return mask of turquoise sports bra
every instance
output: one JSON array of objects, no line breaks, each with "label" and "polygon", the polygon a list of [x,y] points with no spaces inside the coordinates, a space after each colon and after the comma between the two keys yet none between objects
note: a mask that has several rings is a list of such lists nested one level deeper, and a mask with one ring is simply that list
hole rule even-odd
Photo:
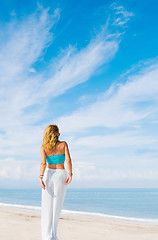
[{"label": "turquoise sports bra", "polygon": [[47,156],[46,159],[46,160],[48,164],[54,164],[63,163],[65,160],[65,154],[60,154],[58,155]]}]

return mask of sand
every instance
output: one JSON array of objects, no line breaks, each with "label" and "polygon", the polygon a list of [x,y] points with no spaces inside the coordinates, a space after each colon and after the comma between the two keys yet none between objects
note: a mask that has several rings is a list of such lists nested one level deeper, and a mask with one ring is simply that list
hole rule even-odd
[{"label": "sand", "polygon": [[[99,217],[95,217],[72,215],[65,214],[61,214],[59,221],[58,230],[58,236],[59,240],[158,240],[158,224],[141,223],[137,223],[117,220],[105,219]],[[4,207],[0,207],[0,240],[41,240],[41,232],[40,211],[27,210],[12,208]]]}]

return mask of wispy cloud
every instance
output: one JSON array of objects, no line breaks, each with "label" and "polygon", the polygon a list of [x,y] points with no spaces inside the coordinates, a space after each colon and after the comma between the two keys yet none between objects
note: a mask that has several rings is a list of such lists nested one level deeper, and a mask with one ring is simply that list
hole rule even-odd
[{"label": "wispy cloud", "polygon": [[[21,74],[26,74],[31,65],[37,61],[42,55],[44,50],[50,43],[53,39],[53,35],[51,34],[50,30],[53,26],[59,19],[59,12],[52,15],[48,14],[48,9],[44,9],[40,11],[37,11],[33,14],[27,17],[20,21],[16,19],[2,27],[3,31],[3,38],[1,39],[0,56],[0,63],[1,69],[0,74],[1,82],[3,81],[4,83],[13,82],[21,81]],[[23,75],[23,82],[26,77],[27,76]]]},{"label": "wispy cloud", "polygon": [[121,148],[130,147],[130,148],[137,147],[135,148],[142,147],[143,145],[144,149],[146,147],[150,148],[151,147],[157,149],[157,146],[158,138],[153,136],[154,135],[148,136],[150,135],[146,136],[142,135],[141,137],[138,133],[139,132],[129,131],[124,131],[124,132],[112,134],[101,135],[89,136],[79,137],[75,140],[76,139],[73,140],[74,144],[75,144],[82,147],[97,149],[115,148]]},{"label": "wispy cloud", "polygon": [[[57,123],[62,127],[62,131],[75,132],[82,131],[87,128],[94,127],[99,127],[118,128],[122,126],[132,126],[132,123],[136,123],[150,116],[158,111],[157,105],[158,99],[158,78],[157,80],[158,72],[158,66],[157,62],[153,64],[146,67],[136,74],[132,75],[126,76],[126,82],[123,84],[115,82],[110,88],[107,92],[100,94],[99,100],[94,103],[77,110],[71,114],[67,116],[63,116],[57,119]],[[149,103],[143,105],[143,101],[144,102]]]},{"label": "wispy cloud", "polygon": [[[65,92],[67,89],[71,88],[76,85],[82,83],[86,81],[94,74],[96,69],[106,63],[110,61],[115,55],[118,49],[118,43],[114,36],[110,41],[105,39],[94,40],[84,49],[78,52],[78,51],[71,47],[67,50],[65,56],[60,59],[54,75],[44,83],[43,89],[46,96],[50,94],[54,96],[54,97]],[[54,65],[53,68],[54,70]]]},{"label": "wispy cloud", "polygon": [[127,11],[124,6],[121,6],[119,5],[115,2],[113,2],[110,6],[115,12],[115,19],[113,23],[113,25],[120,25],[120,26],[125,28],[126,27],[127,27],[126,23],[130,20],[132,16],[134,16],[136,15],[132,12]]}]

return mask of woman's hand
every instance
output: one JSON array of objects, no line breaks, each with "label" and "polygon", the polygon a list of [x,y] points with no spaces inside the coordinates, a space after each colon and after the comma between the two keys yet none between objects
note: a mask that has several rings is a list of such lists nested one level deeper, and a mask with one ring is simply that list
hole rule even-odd
[{"label": "woman's hand", "polygon": [[66,185],[70,183],[72,179],[72,177],[70,176],[68,176],[65,182],[66,184]]},{"label": "woman's hand", "polygon": [[43,189],[45,189],[45,185],[43,180],[42,179],[41,177],[40,179],[40,184]]}]

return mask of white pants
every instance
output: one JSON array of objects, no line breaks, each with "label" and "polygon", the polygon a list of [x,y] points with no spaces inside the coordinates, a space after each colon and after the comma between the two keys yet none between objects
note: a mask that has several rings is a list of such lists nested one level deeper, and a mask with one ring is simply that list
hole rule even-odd
[{"label": "white pants", "polygon": [[57,228],[60,215],[62,206],[64,201],[67,186],[65,183],[67,177],[67,173],[65,169],[52,169],[46,168],[44,173],[43,180],[45,184],[46,188],[44,190],[42,187],[42,191],[41,212],[41,224],[42,236],[42,240],[59,240],[57,237]]}]

